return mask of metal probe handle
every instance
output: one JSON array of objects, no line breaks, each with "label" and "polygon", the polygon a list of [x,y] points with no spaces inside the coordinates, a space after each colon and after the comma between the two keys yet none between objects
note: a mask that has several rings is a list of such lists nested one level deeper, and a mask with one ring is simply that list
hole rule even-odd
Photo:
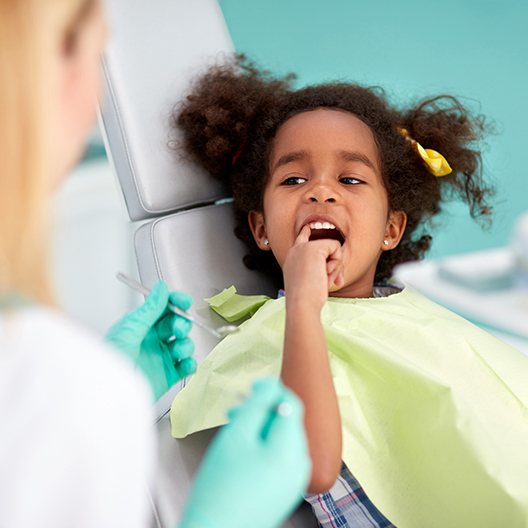
[{"label": "metal probe handle", "polygon": [[[169,302],[168,305],[168,309],[179,316],[192,322],[192,323],[205,330],[217,338],[222,338],[223,336],[216,330],[201,322],[193,317],[183,310]],[[117,272],[116,278],[133,289],[147,297],[151,291],[145,287],[145,286],[121,272]]]}]

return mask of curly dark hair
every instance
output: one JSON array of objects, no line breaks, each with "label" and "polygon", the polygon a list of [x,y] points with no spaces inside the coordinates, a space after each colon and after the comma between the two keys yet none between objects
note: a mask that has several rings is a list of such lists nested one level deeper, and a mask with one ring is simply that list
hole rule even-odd
[{"label": "curly dark hair", "polygon": [[[394,265],[423,258],[433,239],[425,229],[426,222],[440,212],[442,202],[448,198],[459,197],[468,203],[471,215],[474,219],[489,220],[492,211],[487,202],[494,190],[484,185],[480,152],[473,147],[487,129],[485,118],[480,115],[474,117],[454,96],[442,95],[421,101],[413,108],[400,110],[390,106],[382,89],[341,82],[320,84],[298,89],[293,88],[294,74],[279,79],[267,71],[261,71],[241,54],[221,65],[211,67],[193,86],[192,93],[174,110],[173,124],[184,132],[180,146],[189,157],[203,167],[214,177],[228,184],[233,194],[236,223],[235,235],[247,245],[249,252],[243,260],[250,269],[258,269],[270,274],[278,286],[282,284],[282,273],[271,252],[259,250],[254,240],[247,219],[249,210],[262,211],[264,190],[268,179],[268,163],[273,139],[282,124],[296,114],[318,108],[334,108],[350,112],[371,128],[377,145],[381,162],[382,176],[387,193],[390,211],[404,211],[407,215],[407,227],[399,245],[393,250],[383,252],[377,265],[375,282],[383,282],[390,278]],[[406,128],[411,137],[426,147],[442,152],[454,171],[447,177],[434,178],[398,128]]]}]

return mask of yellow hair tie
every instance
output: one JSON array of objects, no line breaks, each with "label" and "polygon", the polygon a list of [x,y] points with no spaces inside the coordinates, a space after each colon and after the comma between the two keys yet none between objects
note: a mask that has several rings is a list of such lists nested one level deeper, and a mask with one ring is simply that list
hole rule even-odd
[{"label": "yellow hair tie", "polygon": [[398,130],[405,139],[411,143],[415,150],[423,160],[425,162],[430,173],[437,177],[445,176],[451,173],[452,169],[446,159],[438,152],[432,149],[424,149],[418,142],[413,139],[405,128],[399,128]]}]

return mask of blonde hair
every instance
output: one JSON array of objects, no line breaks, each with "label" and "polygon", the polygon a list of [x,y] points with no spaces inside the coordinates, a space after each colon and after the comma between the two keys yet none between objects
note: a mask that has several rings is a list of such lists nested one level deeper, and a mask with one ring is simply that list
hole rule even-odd
[{"label": "blonde hair", "polygon": [[49,285],[47,252],[49,213],[53,181],[57,179],[51,147],[54,130],[52,92],[61,44],[72,20],[87,0],[0,0],[0,293],[0,297],[13,292],[44,303],[53,302]]}]

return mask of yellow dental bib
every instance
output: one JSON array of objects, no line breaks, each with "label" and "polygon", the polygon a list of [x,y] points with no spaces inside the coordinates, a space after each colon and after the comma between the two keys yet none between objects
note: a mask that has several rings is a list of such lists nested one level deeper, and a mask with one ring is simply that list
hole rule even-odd
[{"label": "yellow dental bib", "polygon": [[[388,519],[400,528],[506,528],[528,527],[528,358],[460,317],[428,300],[415,291],[408,288],[387,298],[351,299],[329,298],[320,316],[325,330],[334,383],[339,402],[343,431],[343,459],[372,501]],[[176,398],[171,409],[172,433],[177,438],[226,423],[226,410],[238,402],[238,394],[247,392],[256,377],[280,375],[285,313],[284,299],[269,300],[236,333],[225,338],[200,365],[197,373]]]}]

